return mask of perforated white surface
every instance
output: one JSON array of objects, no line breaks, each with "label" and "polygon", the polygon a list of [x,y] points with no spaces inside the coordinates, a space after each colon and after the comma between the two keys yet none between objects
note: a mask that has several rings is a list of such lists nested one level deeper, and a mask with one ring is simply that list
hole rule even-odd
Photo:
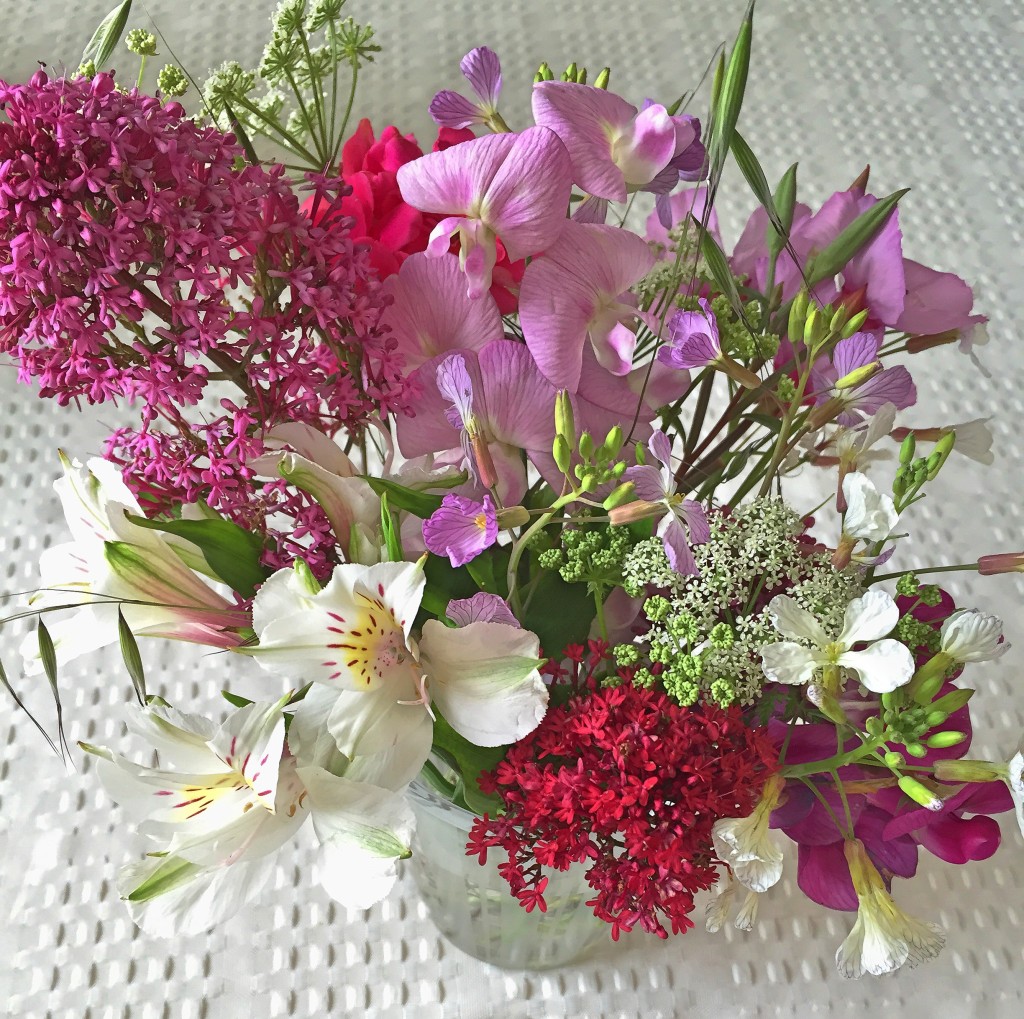
[{"label": "perforated white surface", "polygon": [[[342,1015],[381,1017],[670,1017],[859,1015],[1016,1017],[1024,1013],[1024,847],[1011,822],[997,858],[971,867],[952,867],[924,855],[917,880],[897,883],[896,898],[911,911],[946,925],[949,947],[937,963],[881,981],[843,982],[831,961],[851,918],[819,909],[796,892],[792,871],[762,905],[761,922],[751,935],[708,936],[701,931],[664,943],[636,936],[577,967],[542,976],[502,973],[442,944],[425,917],[407,877],[389,900],[362,914],[339,909],[311,881],[309,845],[282,850],[274,887],[260,903],[209,935],[169,943],[142,939],[124,913],[111,883],[117,868],[140,848],[76,751],[76,771],[67,775],[25,720],[0,699],[0,1014],[27,1019],[223,1019]],[[912,521],[917,538],[899,563],[957,559],[1024,546],[1021,503],[1024,292],[1021,287],[1024,211],[1020,118],[1024,103],[1024,13],[1018,0],[763,0],[757,16],[753,75],[740,126],[772,179],[799,157],[802,198],[814,201],[847,184],[869,160],[875,194],[913,184],[901,213],[909,256],[961,274],[977,286],[994,341],[981,355],[994,374],[987,380],[951,349],[911,363],[921,398],[909,421],[927,426],[996,414],[997,465],[989,470],[961,460]],[[613,85],[627,96],[671,98],[695,83],[716,44],[731,37],[746,0],[534,0],[498,3],[467,0],[351,0],[354,14],[372,19],[385,48],[359,100],[363,114],[432,137],[425,107],[435,88],[458,84],[457,59],[473,45],[490,44],[503,57],[508,110],[522,123],[537,62],[613,65]],[[37,400],[6,368],[0,371],[0,584],[10,592],[32,587],[39,551],[64,533],[49,483],[56,474],[56,445],[82,456],[98,449],[111,411],[76,413]],[[1024,729],[1024,587],[1015,578],[957,578],[951,586],[960,601],[1001,613],[1017,646],[996,665],[973,671],[979,755],[1005,753]],[[228,56],[254,62],[272,0],[150,0],[149,9],[180,58],[196,73]],[[0,75],[16,80],[31,73],[36,59],[74,66],[91,29],[114,1],[0,0]],[[115,655],[69,667],[64,678],[68,736],[128,750],[118,712],[130,689]],[[258,688],[235,663],[152,642],[142,645],[148,674],[170,701],[219,708],[216,691],[231,681],[241,690]],[[732,236],[751,204],[739,182],[722,199]],[[51,718],[45,685],[21,683],[31,707]],[[2,634],[4,660],[17,680],[15,639]]]}]

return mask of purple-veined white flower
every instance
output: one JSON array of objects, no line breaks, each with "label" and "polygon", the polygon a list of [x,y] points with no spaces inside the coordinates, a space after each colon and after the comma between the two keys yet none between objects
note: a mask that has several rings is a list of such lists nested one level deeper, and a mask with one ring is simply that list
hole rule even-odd
[{"label": "purple-veined white flower", "polygon": [[720,859],[730,867],[737,882],[754,892],[763,893],[777,883],[781,876],[783,867],[783,855],[769,827],[770,815],[777,805],[784,785],[782,777],[774,774],[767,782],[761,799],[749,816],[740,818],[721,818],[714,823],[712,833],[715,850]]},{"label": "purple-veined white flower", "polygon": [[539,673],[539,640],[533,633],[503,623],[478,621],[454,630],[435,620],[427,620],[417,641],[411,633],[426,584],[422,566],[416,563],[384,563],[367,567],[349,564],[338,566],[327,585],[318,591],[310,576],[291,569],[277,572],[259,589],[253,604],[253,624],[260,646],[248,650],[266,670],[299,682],[329,686],[336,702],[325,722],[343,754],[348,754],[355,736],[372,723],[391,735],[392,743],[414,740],[424,761],[429,751],[432,730],[431,705],[436,705],[452,727],[479,746],[498,746],[522,738],[540,723],[546,709],[547,690]]},{"label": "purple-veined white flower", "polygon": [[891,972],[905,965],[911,966],[939,954],[946,943],[943,929],[935,924],[919,920],[904,913],[895,903],[860,840],[851,838],[845,842],[844,848],[858,902],[857,916],[853,929],[837,951],[836,960],[840,973],[847,978],[855,978],[867,973],[876,976]]},{"label": "purple-veined white flower", "polygon": [[449,602],[446,611],[447,617],[460,628],[476,621],[486,621],[503,623],[518,628],[522,628],[506,601],[496,594],[479,592],[469,598],[463,599],[454,599]]},{"label": "purple-veined white flower", "polygon": [[[914,674],[914,660],[908,648],[897,640],[886,638],[899,621],[899,610],[894,600],[885,592],[872,590],[850,602],[846,609],[843,628],[837,637],[830,639],[814,616],[788,595],[776,595],[769,604],[768,610],[776,629],[784,636],[805,641],[812,647],[790,640],[766,645],[761,652],[764,673],[770,681],[792,685],[805,685],[824,669],[832,667],[848,668],[868,690],[877,693],[890,692],[906,684]],[[869,646],[858,652],[852,648],[863,641]]]},{"label": "purple-veined white flower", "polygon": [[858,471],[844,475],[842,489],[846,505],[846,511],[843,522],[843,531],[846,536],[872,543],[883,541],[890,536],[898,521],[899,517],[892,499],[883,493],[879,493],[868,477]]},{"label": "purple-veined white flower", "polygon": [[954,613],[943,623],[940,634],[940,653],[959,664],[997,660],[1012,646],[1002,638],[1004,624],[998,617],[973,609],[963,609]]},{"label": "purple-veined white flower", "polygon": [[474,299],[480,298],[489,290],[496,253],[495,239],[500,238],[511,261],[535,255],[549,247],[563,230],[571,187],[571,168],[568,152],[554,133],[540,126],[516,134],[504,133],[478,138],[426,155],[402,166],[396,175],[403,199],[417,209],[445,216],[432,231],[426,252],[428,258],[448,254],[450,237],[457,232],[460,238],[460,263],[467,278],[467,294]]},{"label": "purple-veined white flower", "polygon": [[697,570],[691,546],[706,543],[710,537],[710,530],[704,510],[697,501],[685,499],[675,492],[675,481],[671,464],[671,442],[663,432],[655,429],[647,445],[651,454],[660,465],[647,464],[630,467],[624,474],[624,480],[633,482],[638,498],[646,502],[663,504],[666,511],[659,522],[656,533],[662,540],[671,568],[681,574],[695,574]]},{"label": "purple-veined white flower", "polygon": [[[199,933],[226,919],[258,895],[274,869],[273,855],[311,815],[323,852],[322,881],[331,895],[350,907],[365,908],[385,895],[396,879],[395,861],[408,855],[413,821],[411,812],[397,792],[411,777],[388,759],[383,768],[379,753],[364,757],[358,744],[348,760],[340,758],[335,747],[324,755],[298,712],[289,739],[301,753],[285,744],[284,698],[276,703],[253,703],[237,710],[221,725],[162,706],[134,709],[128,725],[160,752],[162,767],[139,766],[105,748],[82,745],[97,758],[99,776],[110,795],[139,820],[138,831],[163,847],[142,862],[125,867],[117,883],[134,921],[148,933],[164,937]],[[328,766],[345,771],[344,776],[327,770]]]}]

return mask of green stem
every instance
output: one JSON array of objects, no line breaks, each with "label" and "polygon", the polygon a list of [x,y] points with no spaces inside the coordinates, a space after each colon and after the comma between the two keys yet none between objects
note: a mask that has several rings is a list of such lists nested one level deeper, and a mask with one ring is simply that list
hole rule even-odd
[{"label": "green stem", "polygon": [[[963,571],[972,572],[978,570],[978,562],[973,563],[932,567],[910,570],[916,575]],[[877,582],[901,577],[904,572],[895,572],[874,577],[872,581]]]},{"label": "green stem", "polygon": [[870,754],[885,743],[885,736],[880,736],[864,742],[861,746],[849,752],[836,754],[829,759],[785,767],[781,770],[785,778],[802,778],[823,773],[836,772],[840,768],[856,762]]},{"label": "green stem", "polygon": [[596,611],[596,618],[602,639],[607,642],[608,638],[608,633],[605,619],[602,592],[600,586],[595,586],[594,592],[594,596]]},{"label": "green stem", "polygon": [[520,600],[516,582],[519,563],[526,548],[528,541],[554,518],[560,509],[572,502],[576,497],[576,492],[570,492],[557,499],[545,513],[537,520],[512,544],[506,579],[510,602],[514,611],[521,608]]},{"label": "green stem", "polygon": [[328,160],[328,154],[321,149],[321,143],[317,135],[316,126],[312,119],[297,82],[290,68],[286,68],[285,73],[302,115],[304,121],[312,139],[316,150],[316,156],[314,160],[314,168],[323,170]]},{"label": "green stem", "polygon": [[147,56],[142,53],[140,61],[140,67],[136,85],[137,90],[141,91],[143,82],[145,68],[147,61]]},{"label": "green stem", "polygon": [[345,136],[347,125],[350,119],[355,99],[358,77],[358,64],[354,60],[351,65],[352,69],[352,76],[347,103],[340,128],[336,137],[335,146],[331,161],[332,165],[336,162],[340,152],[342,140]]},{"label": "green stem", "polygon": [[314,103],[314,108],[320,132],[320,150],[325,154],[330,152],[325,115],[323,106],[322,85],[319,75],[314,69],[312,56],[305,31],[300,27],[299,35],[309,72]]},{"label": "green stem", "polygon": [[703,372],[704,376],[701,382],[693,417],[691,421],[683,451],[683,460],[685,464],[695,449],[702,430],[714,385],[715,375],[713,370],[705,368]]}]

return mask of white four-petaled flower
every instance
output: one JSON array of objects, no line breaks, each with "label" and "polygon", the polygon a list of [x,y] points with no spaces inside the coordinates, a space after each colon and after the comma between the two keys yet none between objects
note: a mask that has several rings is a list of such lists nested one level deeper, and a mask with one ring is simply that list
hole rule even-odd
[{"label": "white four-petaled flower", "polygon": [[[893,599],[884,592],[873,590],[850,602],[846,609],[843,628],[836,638],[830,639],[814,616],[786,594],[772,598],[768,611],[775,626],[784,636],[808,641],[811,647],[790,640],[767,645],[761,650],[763,670],[769,680],[790,685],[808,684],[820,670],[833,665],[851,670],[865,687],[875,693],[889,692],[907,684],[914,672],[914,660],[908,648],[897,640],[885,639],[899,621],[899,610]],[[854,651],[854,645],[864,642],[869,644],[864,650]]]}]

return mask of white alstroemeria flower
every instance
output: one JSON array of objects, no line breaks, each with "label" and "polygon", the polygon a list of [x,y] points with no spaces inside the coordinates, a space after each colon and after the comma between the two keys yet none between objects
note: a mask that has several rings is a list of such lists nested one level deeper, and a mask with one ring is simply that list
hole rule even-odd
[{"label": "white alstroemeria flower", "polygon": [[1008,763],[1006,781],[1014,803],[1017,822],[1022,835],[1024,835],[1024,740],[1022,740],[1017,751]]},{"label": "white alstroemeria flower", "polygon": [[[159,843],[162,850],[123,870],[117,883],[134,921],[148,933],[163,936],[200,933],[230,916],[258,894],[274,869],[271,854],[292,837],[310,813],[325,856],[322,879],[327,891],[349,907],[365,908],[386,894],[395,880],[395,860],[408,856],[414,816],[396,791],[408,777],[378,760],[365,763],[357,755],[350,763],[318,747],[311,758],[298,758],[285,746],[284,699],[275,703],[254,703],[237,710],[222,726],[160,706],[135,711],[128,721],[131,729],[149,740],[172,770],[136,765],[104,748],[82,745],[98,757],[99,776],[110,795],[141,821],[137,831]],[[312,739],[304,719],[298,723],[309,753]],[[341,777],[324,767],[328,762],[347,773]]]},{"label": "white alstroemeria flower", "polygon": [[[80,602],[73,612],[47,623],[59,664],[117,641],[118,602],[128,625],[136,635],[170,637],[216,647],[230,647],[241,641],[233,629],[248,625],[248,617],[194,571],[209,571],[201,552],[189,542],[132,523],[125,514],[145,515],[115,466],[102,459],[91,459],[86,468],[60,454],[65,475],[54,484],[74,540],[46,549],[40,557],[40,589],[31,602],[40,608]],[[21,648],[29,674],[42,672],[37,639],[31,633]]]},{"label": "white alstroemeria flower", "polygon": [[964,609],[953,614],[942,625],[940,637],[940,652],[959,663],[991,661],[1000,658],[1012,645],[1002,640],[1003,624],[1000,618],[972,609]]},{"label": "white alstroemeria flower", "polygon": [[410,635],[426,583],[422,567],[416,563],[384,563],[371,566],[338,565],[328,585],[319,591],[309,577],[290,570],[278,571],[258,592],[253,605],[253,624],[260,646],[249,650],[265,669],[300,682],[325,684],[336,690],[336,705],[326,722],[342,753],[348,754],[354,732],[362,732],[371,722],[400,739],[416,739],[418,746],[429,747],[432,701],[455,729],[478,746],[497,746],[520,739],[537,726],[546,711],[547,689],[539,673],[539,640],[533,633],[504,623],[476,621],[454,630],[435,620],[425,622],[418,642]]},{"label": "white alstroemeria flower", "polygon": [[767,782],[760,801],[749,816],[741,818],[721,818],[714,823],[712,833],[714,848],[719,858],[731,868],[735,880],[751,891],[762,893],[777,883],[781,876],[783,865],[783,856],[769,828],[770,815],[777,805],[784,786],[784,780],[775,774]]},{"label": "white alstroemeria flower", "polygon": [[[864,686],[875,693],[889,692],[907,684],[914,672],[914,660],[908,648],[897,640],[883,639],[898,623],[899,611],[895,601],[883,591],[871,590],[851,602],[846,609],[842,631],[831,641],[817,620],[788,595],[778,595],[769,603],[768,610],[775,626],[784,636],[810,641],[812,648],[788,640],[765,646],[761,651],[763,670],[768,680],[791,685],[808,684],[826,666],[838,666],[853,671]],[[854,644],[871,641],[865,650],[853,651]]]},{"label": "white alstroemeria flower", "polygon": [[899,518],[892,499],[887,495],[879,493],[871,481],[862,473],[852,471],[843,478],[842,489],[847,508],[843,523],[843,531],[846,536],[872,543],[884,540],[890,536]]},{"label": "white alstroemeria flower", "polygon": [[858,914],[853,928],[835,955],[840,974],[848,978],[860,977],[865,973],[880,975],[891,972],[905,965],[910,966],[939,954],[946,943],[942,927],[908,916],[899,909],[886,889],[882,877],[869,859],[862,843],[855,839],[846,842],[844,847],[858,901]]}]

